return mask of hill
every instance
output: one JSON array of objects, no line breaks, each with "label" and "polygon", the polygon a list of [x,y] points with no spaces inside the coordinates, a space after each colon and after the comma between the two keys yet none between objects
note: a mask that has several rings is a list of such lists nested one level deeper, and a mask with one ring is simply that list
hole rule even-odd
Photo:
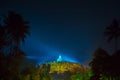
[{"label": "hill", "polygon": [[79,63],[65,62],[51,62],[49,63],[48,63],[40,65],[39,69],[41,70],[41,69],[45,68],[49,68],[49,72],[50,74],[55,72],[59,73],[63,73],[68,71],[72,73],[82,73],[80,74],[84,73],[83,74],[89,70],[89,69],[83,66],[78,64]]},{"label": "hill", "polygon": [[[39,66],[39,70],[42,75],[44,74],[49,75],[51,75],[52,79],[53,80],[63,80],[61,79],[68,80],[73,80],[76,78],[80,78],[80,77],[83,78],[86,76],[87,76],[87,78],[92,74],[88,72],[90,72],[90,69],[83,66],[77,63],[69,62],[50,62],[48,63],[42,64]],[[74,78],[74,79],[70,79],[73,78]],[[81,80],[83,79],[79,79]]]}]

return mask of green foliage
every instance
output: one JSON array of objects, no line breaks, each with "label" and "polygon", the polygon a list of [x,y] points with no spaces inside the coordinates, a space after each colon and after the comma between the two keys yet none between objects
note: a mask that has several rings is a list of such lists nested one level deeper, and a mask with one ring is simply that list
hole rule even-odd
[{"label": "green foliage", "polygon": [[81,74],[79,73],[71,76],[71,80],[83,80],[84,78],[85,77]]},{"label": "green foliage", "polygon": [[92,77],[92,73],[93,72],[89,71],[84,74],[79,73],[71,75],[71,80],[90,80],[91,75]]}]

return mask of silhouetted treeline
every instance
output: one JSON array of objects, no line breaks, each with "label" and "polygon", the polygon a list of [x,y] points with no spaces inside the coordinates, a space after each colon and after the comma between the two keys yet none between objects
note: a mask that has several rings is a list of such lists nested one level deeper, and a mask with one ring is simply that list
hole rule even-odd
[{"label": "silhouetted treeline", "polygon": [[92,71],[94,75],[91,77],[91,80],[120,80],[120,50],[118,50],[118,39],[120,36],[120,30],[118,22],[116,19],[114,19],[111,25],[107,27],[106,26],[105,33],[105,37],[107,37],[107,41],[109,42],[113,39],[114,39],[115,45],[115,50],[114,48],[115,52],[111,55],[110,54],[112,53],[109,53],[105,50],[101,48],[97,49],[94,53],[93,58],[89,65],[90,65]]},{"label": "silhouetted treeline", "polygon": [[108,78],[108,80],[120,80],[120,50],[117,51],[111,55],[110,55],[103,49],[100,48],[96,50],[93,56],[93,58],[91,62],[90,61],[90,66],[92,71],[94,75],[93,75],[91,80],[101,80],[100,78],[104,78],[102,80],[106,80],[104,79]]},{"label": "silhouetted treeline", "polygon": [[19,80],[20,69],[22,61],[22,60],[25,56],[25,54],[20,48],[20,43],[25,41],[26,36],[30,34],[29,30],[29,26],[27,21],[24,21],[23,17],[19,14],[12,11],[11,11],[1,20],[4,20],[0,22],[3,24],[0,24],[0,80]]}]

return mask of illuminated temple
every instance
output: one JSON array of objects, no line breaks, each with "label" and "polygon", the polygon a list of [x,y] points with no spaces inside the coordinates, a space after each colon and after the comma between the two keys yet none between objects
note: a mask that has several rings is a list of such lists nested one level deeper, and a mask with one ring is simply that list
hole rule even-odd
[{"label": "illuminated temple", "polygon": [[60,54],[57,60],[57,62],[62,62],[63,60]]}]

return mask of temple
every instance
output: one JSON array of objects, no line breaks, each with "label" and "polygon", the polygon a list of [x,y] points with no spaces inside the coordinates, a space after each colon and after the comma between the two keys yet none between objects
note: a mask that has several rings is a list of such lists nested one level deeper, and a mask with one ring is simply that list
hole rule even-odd
[{"label": "temple", "polygon": [[62,62],[63,60],[60,54],[57,60],[57,62]]}]

